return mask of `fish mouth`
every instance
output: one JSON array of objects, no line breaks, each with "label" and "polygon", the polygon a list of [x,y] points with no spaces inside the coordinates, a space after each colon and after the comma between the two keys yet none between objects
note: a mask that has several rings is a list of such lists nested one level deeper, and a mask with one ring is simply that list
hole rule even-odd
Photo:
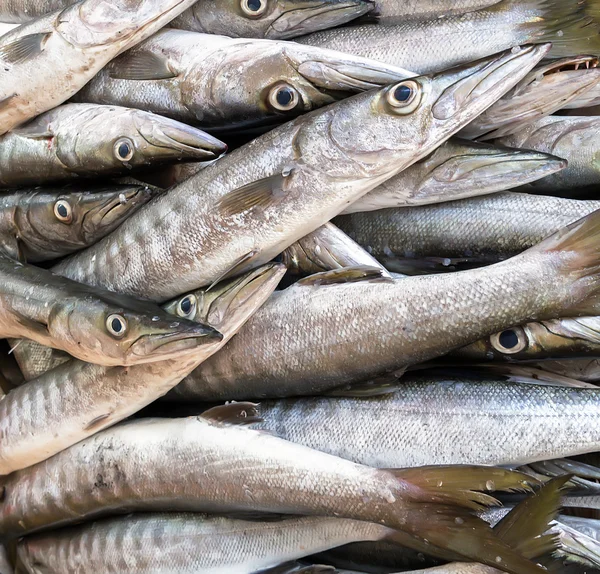
[{"label": "fish mouth", "polygon": [[[199,323],[174,332],[155,333],[140,336],[131,346],[128,354],[134,365],[137,359],[146,362],[158,361],[176,357],[189,351],[193,351],[201,346],[219,343],[224,338],[221,333],[209,325]],[[173,329],[181,325],[181,321],[176,316],[167,328]]]},{"label": "fish mouth", "polygon": [[432,77],[432,90],[441,92],[432,107],[433,118],[443,122],[451,120],[455,124],[461,125],[478,116],[517,84],[550,50],[551,44],[547,43],[514,48],[465,66],[437,74]]},{"label": "fish mouth", "polygon": [[[374,9],[374,3],[369,0],[337,0],[326,2],[319,0],[295,0],[285,4],[284,11],[277,19],[272,22],[266,32],[264,37],[268,39],[288,39],[321,30],[338,26],[366,14]],[[289,4],[291,9],[285,10]]]}]

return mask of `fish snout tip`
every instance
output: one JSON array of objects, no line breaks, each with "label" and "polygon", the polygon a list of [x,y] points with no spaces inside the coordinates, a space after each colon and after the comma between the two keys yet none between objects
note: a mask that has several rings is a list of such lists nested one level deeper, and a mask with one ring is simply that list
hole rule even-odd
[{"label": "fish snout tip", "polygon": [[188,126],[183,127],[165,126],[162,131],[164,135],[170,142],[172,146],[182,153],[183,157],[207,161],[219,158],[227,151],[228,147],[225,143],[213,136],[199,129]]}]

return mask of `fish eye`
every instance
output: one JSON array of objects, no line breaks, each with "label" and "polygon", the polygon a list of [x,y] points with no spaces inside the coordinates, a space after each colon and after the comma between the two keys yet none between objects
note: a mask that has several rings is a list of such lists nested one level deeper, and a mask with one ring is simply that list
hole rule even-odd
[{"label": "fish eye", "polygon": [[121,138],[115,142],[113,150],[116,158],[121,161],[125,162],[131,160],[134,154],[134,146],[132,141],[127,138]]},{"label": "fish eye", "polygon": [[288,111],[293,109],[300,103],[300,96],[297,90],[287,84],[279,84],[272,87],[269,93],[269,104],[275,109],[281,111]]},{"label": "fish eye", "polygon": [[502,353],[507,354],[512,354],[517,353],[523,350],[527,347],[527,339],[524,330],[520,327],[515,327],[495,334],[490,337],[490,342],[493,348]]},{"label": "fish eye", "polygon": [[106,326],[108,331],[114,336],[119,338],[124,336],[127,330],[127,322],[125,318],[121,315],[117,314],[111,314],[106,320]]},{"label": "fish eye", "polygon": [[417,108],[420,102],[422,90],[420,85],[416,81],[409,80],[391,87],[387,92],[386,97],[388,104],[392,107],[394,112],[403,115],[411,113]]},{"label": "fish eye", "polygon": [[256,17],[260,16],[264,14],[267,8],[267,0],[241,0],[241,8],[245,15],[252,17]]},{"label": "fish eye", "polygon": [[176,312],[179,317],[186,318],[191,318],[195,316],[197,304],[197,299],[195,295],[187,295],[179,301]]},{"label": "fish eye", "polygon": [[64,200],[58,200],[54,205],[54,213],[56,217],[60,222],[67,223],[71,223],[72,219],[72,208],[68,201]]}]

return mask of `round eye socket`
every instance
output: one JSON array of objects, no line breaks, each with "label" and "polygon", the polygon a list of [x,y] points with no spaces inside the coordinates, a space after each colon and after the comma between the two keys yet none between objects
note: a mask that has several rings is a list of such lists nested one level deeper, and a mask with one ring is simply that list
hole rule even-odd
[{"label": "round eye socket", "polygon": [[124,138],[117,140],[114,145],[114,151],[115,157],[119,160],[124,162],[128,161],[132,159],[134,154],[134,146],[132,141],[126,138]]},{"label": "round eye socket", "polygon": [[270,89],[269,95],[269,104],[275,109],[281,111],[288,111],[293,109],[300,103],[300,95],[296,89],[286,84],[279,84]]},{"label": "round eye socket", "polygon": [[106,325],[107,329],[112,335],[116,337],[120,337],[124,336],[127,330],[127,323],[126,319],[122,316],[118,314],[111,314],[106,320]]},{"label": "round eye socket", "polygon": [[387,93],[387,101],[394,109],[395,113],[406,114],[415,110],[420,102],[421,94],[421,86],[415,81],[409,80],[396,85],[389,89]]},{"label": "round eye socket", "polygon": [[177,315],[183,318],[193,317],[196,313],[197,299],[194,295],[187,295],[179,301],[177,308]]},{"label": "round eye socket", "polygon": [[527,340],[526,335],[522,328],[516,327],[495,334],[490,337],[490,344],[498,351],[505,354],[512,354],[517,353],[525,349],[527,345]]},{"label": "round eye socket", "polygon": [[252,17],[256,17],[260,16],[266,12],[267,6],[267,0],[241,0],[241,9],[247,16]]},{"label": "round eye socket", "polygon": [[72,220],[72,209],[69,203],[65,200],[58,200],[54,206],[54,213],[57,219],[64,223],[70,223]]}]

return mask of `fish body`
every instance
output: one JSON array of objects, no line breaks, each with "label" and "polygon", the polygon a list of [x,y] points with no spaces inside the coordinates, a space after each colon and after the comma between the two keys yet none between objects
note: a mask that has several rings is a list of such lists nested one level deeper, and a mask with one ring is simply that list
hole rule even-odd
[{"label": "fish body", "polygon": [[318,394],[341,385],[370,379],[379,375],[398,373],[409,366],[444,354],[460,346],[462,341],[479,339],[475,333],[503,331],[490,328],[515,316],[537,316],[538,320],[550,319],[559,315],[581,315],[588,303],[576,303],[573,297],[578,291],[571,265],[561,268],[575,252],[578,241],[593,242],[595,222],[600,220],[600,211],[563,229],[530,250],[496,265],[455,274],[441,274],[384,281],[366,281],[342,284],[329,284],[320,277],[311,283],[309,278],[273,295],[267,303],[219,354],[207,361],[172,392],[171,397],[208,401]]},{"label": "fish body", "polygon": [[[408,80],[383,89],[363,93],[298,118],[241,147],[142,208],[117,230],[94,246],[54,267],[58,273],[80,281],[159,301],[212,282],[235,269],[236,273],[269,261],[293,243],[327,222],[346,206],[434,149],[499,97],[548,51],[548,45],[541,45],[503,53],[484,61],[438,75]],[[395,93],[405,101],[396,101]]]},{"label": "fish body", "polygon": [[555,57],[567,57],[576,54],[597,53],[598,24],[591,11],[595,9],[596,1],[562,0],[503,0],[488,8],[457,16],[420,21],[403,21],[397,25],[381,26],[366,23],[314,33],[296,40],[301,43],[338,50],[405,68],[420,74],[438,71],[464,62],[473,60],[523,43],[549,41],[553,43],[551,55]]},{"label": "fish body", "polygon": [[500,380],[478,380],[457,376],[419,376],[415,374],[399,384],[395,392],[379,397],[368,398],[324,397],[289,399],[261,402],[259,409],[263,422],[257,423],[253,428],[270,431],[283,438],[357,462],[383,468],[401,468],[432,464],[474,464],[511,465],[598,451],[600,446],[600,428],[597,422],[600,408],[600,390],[510,383]]},{"label": "fish body", "polygon": [[192,4],[194,0],[134,0],[118,4],[108,4],[102,0],[84,0],[22,25],[0,37],[0,135],[5,133],[32,118],[63,103],[80,89],[105,65],[116,56],[154,33]]},{"label": "fish body", "polygon": [[[430,260],[442,268],[445,259],[474,264],[492,263],[509,258],[533,246],[561,228],[600,208],[600,200],[577,200],[512,192],[476,197],[434,205],[411,207],[400,209],[384,209],[368,213],[356,213],[335,218],[336,225],[385,265],[394,266],[394,261],[406,261],[409,266],[411,260]],[[365,197],[363,201],[378,190]]]},{"label": "fish body", "polygon": [[115,229],[130,215],[151,199],[153,193],[149,188],[142,186],[111,186],[98,188],[46,188],[22,189],[0,193],[0,242],[2,250],[14,258],[34,262],[56,259],[91,245]]},{"label": "fish body", "polygon": [[87,437],[133,414],[165,393],[209,356],[221,348],[264,301],[275,288],[285,270],[281,264],[268,264],[241,277],[213,287],[209,292],[204,290],[182,296],[167,306],[168,312],[189,320],[210,323],[223,334],[222,340],[213,340],[181,358],[130,367],[107,367],[71,360],[10,392],[0,403],[0,476],[42,461]]},{"label": "fish body", "polygon": [[206,325],[196,324],[184,319],[175,321],[157,305],[130,297],[78,284],[40,268],[22,264],[3,255],[0,259],[1,292],[0,329],[1,336],[28,338],[43,344],[61,349],[82,360],[105,365],[131,365],[173,358],[192,351],[206,342],[220,341],[222,337],[216,330]]},{"label": "fish body", "polygon": [[385,25],[392,25],[414,20],[423,21],[433,20],[450,16],[460,15],[487,8],[499,2],[499,0],[420,0],[376,0],[373,14],[379,23]]},{"label": "fish body", "polygon": [[202,131],[173,120],[139,110],[89,104],[66,104],[44,114],[27,124],[0,137],[0,186],[13,187],[75,178],[127,174],[136,169],[181,161],[204,161],[215,158],[225,152],[226,145]]},{"label": "fish body", "polygon": [[77,101],[140,108],[208,129],[229,130],[282,123],[296,116],[356,93],[393,83],[414,76],[412,72],[338,52],[280,41],[234,38],[169,29],[163,30],[113,61],[76,96]]},{"label": "fish body", "polygon": [[563,171],[531,184],[532,188],[535,192],[558,192],[567,193],[571,190],[588,186],[596,186],[600,181],[598,134],[600,127],[600,118],[595,117],[559,116],[550,116],[536,121],[511,135],[499,140],[502,144],[515,147],[522,147],[557,155],[569,161],[568,167]]},{"label": "fish body", "polygon": [[563,107],[565,109],[575,109],[593,107],[600,105],[600,86],[595,86],[581,94],[576,98]]}]

